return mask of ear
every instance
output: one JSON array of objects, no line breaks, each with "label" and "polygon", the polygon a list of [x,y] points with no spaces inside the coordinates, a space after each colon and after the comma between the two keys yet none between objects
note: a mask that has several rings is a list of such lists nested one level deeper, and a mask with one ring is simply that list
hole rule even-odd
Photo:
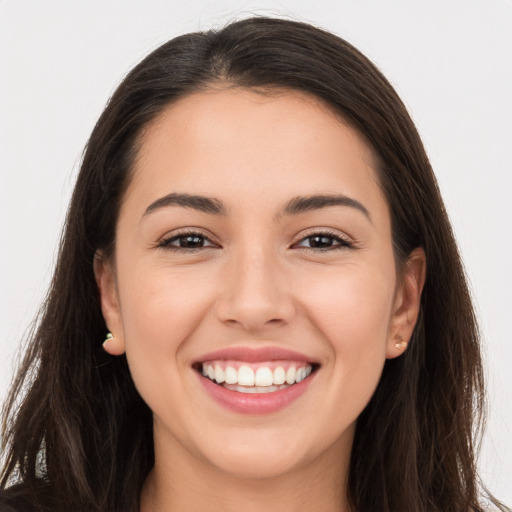
[{"label": "ear", "polygon": [[426,273],[426,258],[423,248],[417,248],[412,251],[404,265],[403,274],[397,288],[387,344],[386,356],[389,360],[402,354],[406,349],[411,337],[419,315],[420,307],[421,295],[425,281]]},{"label": "ear", "polygon": [[105,257],[100,251],[97,251],[94,258],[94,273],[100,296],[102,313],[106,324],[113,336],[107,338],[103,344],[104,350],[112,355],[119,355],[123,354],[125,350],[124,333],[118,293],[114,266],[110,259]]}]

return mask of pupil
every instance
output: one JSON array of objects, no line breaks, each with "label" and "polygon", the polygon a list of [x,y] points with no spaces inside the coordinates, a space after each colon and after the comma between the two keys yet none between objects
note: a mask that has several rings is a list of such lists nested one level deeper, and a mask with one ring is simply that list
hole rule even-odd
[{"label": "pupil", "polygon": [[313,247],[328,247],[332,246],[332,240],[330,237],[318,235],[316,236],[310,237],[310,245]]},{"label": "pupil", "polygon": [[180,240],[180,246],[182,247],[189,248],[193,248],[198,247],[202,245],[202,237],[198,236],[190,235],[188,236],[182,237]]}]

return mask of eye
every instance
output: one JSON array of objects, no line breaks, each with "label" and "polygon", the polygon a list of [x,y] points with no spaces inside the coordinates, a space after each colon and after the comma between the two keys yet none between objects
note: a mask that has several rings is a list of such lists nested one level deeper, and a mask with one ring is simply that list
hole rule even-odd
[{"label": "eye", "polygon": [[314,249],[322,251],[346,248],[353,248],[353,243],[346,239],[336,234],[329,232],[312,233],[294,245],[297,247],[309,249]]},{"label": "eye", "polygon": [[203,234],[195,232],[187,232],[178,234],[169,238],[164,239],[158,243],[158,247],[178,251],[196,250],[201,248],[216,247],[216,245]]}]

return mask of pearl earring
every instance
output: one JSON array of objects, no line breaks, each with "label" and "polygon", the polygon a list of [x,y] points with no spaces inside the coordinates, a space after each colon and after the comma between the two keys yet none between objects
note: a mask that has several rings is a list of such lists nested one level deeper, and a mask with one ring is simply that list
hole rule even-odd
[{"label": "pearl earring", "polygon": [[403,341],[403,340],[402,336],[398,335],[397,338],[398,339],[398,343],[395,344],[395,348],[398,350],[402,350],[406,348],[407,346],[407,342]]},{"label": "pearl earring", "polygon": [[103,346],[105,346],[108,342],[114,338],[113,334],[110,332],[108,332],[106,336],[106,338],[103,343]]}]

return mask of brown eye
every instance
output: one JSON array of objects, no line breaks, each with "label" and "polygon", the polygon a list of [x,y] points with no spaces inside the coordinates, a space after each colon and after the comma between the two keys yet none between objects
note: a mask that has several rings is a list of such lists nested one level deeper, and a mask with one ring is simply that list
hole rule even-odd
[{"label": "brown eye", "polygon": [[301,240],[297,245],[297,247],[312,249],[325,250],[343,248],[352,247],[352,244],[348,241],[334,234],[328,233],[315,233]]},{"label": "brown eye", "polygon": [[180,236],[174,240],[178,242],[177,244],[179,247],[186,248],[194,248],[203,247],[205,241],[204,237],[196,235],[188,235],[184,236]]},{"label": "brown eye", "polygon": [[324,248],[331,247],[333,246],[335,242],[333,238],[328,236],[320,235],[317,235],[309,237],[308,238],[309,243],[312,248]]},{"label": "brown eye", "polygon": [[216,246],[205,236],[199,233],[182,233],[161,241],[158,245],[160,247],[172,250],[192,250]]}]

